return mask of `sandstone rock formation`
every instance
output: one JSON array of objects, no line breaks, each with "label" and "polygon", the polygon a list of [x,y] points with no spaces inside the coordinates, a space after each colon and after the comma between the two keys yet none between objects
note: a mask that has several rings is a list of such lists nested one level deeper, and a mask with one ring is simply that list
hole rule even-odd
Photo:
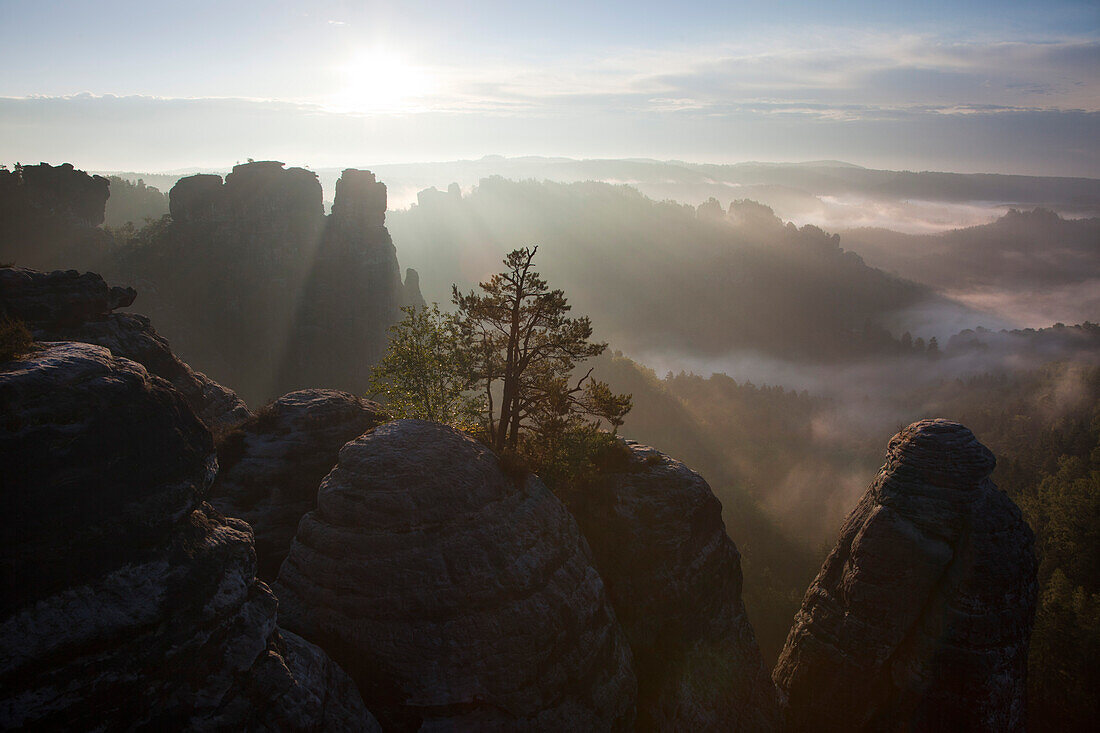
[{"label": "sandstone rock formation", "polygon": [[632,726],[636,690],[629,652],[583,538],[565,508],[534,475],[516,481],[504,474],[495,456],[476,441],[444,425],[402,419],[381,426],[344,446],[337,465],[320,486],[317,509],[305,515],[276,585],[282,623],[328,651],[355,679],[368,705],[387,730],[412,730],[418,727],[458,729],[621,730]]},{"label": "sandstone rock formation", "polygon": [[387,202],[386,187],[369,171],[347,169],[337,182],[334,203],[302,290],[291,331],[294,348],[287,351],[278,383],[280,391],[319,386],[336,387],[362,393],[368,387],[370,367],[384,352],[388,342],[388,326],[401,318],[400,308],[410,303],[402,281],[394,244],[384,225]]},{"label": "sandstone rock formation", "polygon": [[130,306],[137,295],[132,288],[110,287],[95,273],[80,273],[71,270],[46,273],[15,267],[0,268],[0,314],[24,320],[38,341],[80,341],[105,346],[115,354],[140,363],[150,372],[171,382],[181,393],[193,411],[212,429],[223,429],[239,423],[249,416],[248,408],[233,392],[191,368],[175,356],[166,341],[152,328],[149,319],[139,315],[110,313],[113,309]]},{"label": "sandstone rock formation", "polygon": [[348,170],[339,178],[331,216],[325,216],[320,182],[314,172],[273,161],[256,161],[236,166],[224,179],[208,173],[181,178],[170,191],[171,221],[153,242],[122,252],[113,260],[118,279],[140,287],[143,309],[188,360],[233,387],[251,404],[261,404],[294,389],[318,387],[337,388],[359,393],[366,389],[371,365],[386,348],[389,326],[401,317],[400,307],[409,303],[412,287],[403,285],[395,247],[385,227],[386,188],[370,171]]},{"label": "sandstone rock formation", "polygon": [[411,268],[407,268],[404,283],[404,297],[403,306],[422,307],[427,305],[421,291],[419,281],[419,275],[415,269]]},{"label": "sandstone rock formation", "polygon": [[276,599],[266,585],[255,581],[251,531],[246,523],[221,516],[202,500],[216,469],[212,438],[172,387],[137,364],[88,343],[49,343],[22,359],[5,364],[0,379],[0,493],[6,502],[0,525],[4,539],[0,561],[0,727],[48,729],[367,730],[376,727],[349,678],[317,648],[275,626]]},{"label": "sandstone rock formation", "polygon": [[98,227],[103,223],[109,192],[108,179],[76,170],[70,163],[56,166],[41,164],[0,171],[0,262],[15,262],[21,265],[49,269],[60,267],[96,267],[110,250],[113,243],[111,237]]},{"label": "sandstone rock formation", "polygon": [[[261,404],[287,391],[278,384],[280,367],[287,355],[299,348],[290,330],[326,226],[321,186],[315,173],[274,161],[258,161],[235,166],[225,179],[207,173],[181,178],[169,192],[172,222],[158,240],[120,258],[120,278],[142,286],[143,308],[163,332],[170,334],[178,351],[220,381],[231,385],[250,403]],[[319,383],[304,386],[331,386]]]},{"label": "sandstone rock formation", "polygon": [[109,186],[106,178],[75,170],[73,165],[66,163],[57,166],[41,163],[37,165],[23,166],[14,171],[0,170],[0,187],[18,186],[26,197],[27,203],[73,222],[92,227],[102,224],[104,220],[104,211],[109,195]]},{"label": "sandstone rock formation", "polygon": [[775,730],[778,724],[775,695],[742,602],[740,554],[724,530],[721,505],[702,476],[651,448],[627,440],[628,455],[589,484],[563,497],[591,547],[597,569],[606,583],[609,596],[632,649],[639,688],[638,725],[639,730]]},{"label": "sandstone rock formation", "polygon": [[344,392],[314,389],[290,393],[272,403],[218,441],[219,473],[211,490],[210,501],[219,512],[247,520],[254,530],[258,565],[257,575],[264,580],[273,582],[289,549],[301,518],[316,507],[318,485],[334,466],[343,445],[383,421],[385,416],[380,406]]},{"label": "sandstone rock formation", "polygon": [[806,595],[773,676],[785,706],[789,729],[798,731],[909,730],[997,731],[1021,730],[1025,723],[1026,657],[1036,601],[1036,568],[1032,535],[1013,502],[989,480],[996,459],[964,426],[945,420],[926,420],[910,425],[891,439],[885,464],[843,526],[839,540]]}]

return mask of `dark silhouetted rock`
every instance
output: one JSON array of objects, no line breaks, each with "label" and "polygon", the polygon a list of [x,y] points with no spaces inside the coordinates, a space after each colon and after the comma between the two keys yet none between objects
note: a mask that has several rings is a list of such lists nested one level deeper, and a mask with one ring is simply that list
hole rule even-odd
[{"label": "dark silhouetted rock", "polygon": [[404,306],[421,307],[425,306],[426,302],[420,290],[419,276],[416,270],[412,268],[407,268],[404,283]]},{"label": "dark silhouetted rock", "polygon": [[158,335],[147,318],[133,314],[112,314],[111,309],[130,306],[137,294],[132,288],[108,287],[99,274],[70,271],[41,272],[21,268],[0,268],[0,312],[25,321],[38,341],[80,341],[105,346],[115,354],[140,363],[150,372],[170,381],[181,393],[194,412],[212,429],[225,429],[243,421],[250,414],[246,406],[233,392],[191,368],[175,356],[166,341]]},{"label": "dark silhouetted rock", "polygon": [[778,726],[776,699],[742,601],[742,576],[739,552],[726,533],[721,516],[721,505],[702,476],[651,448],[627,440],[628,454],[590,483],[564,496],[591,548],[597,570],[606,583],[609,596],[632,649],[639,688],[638,721],[640,730],[775,730]]},{"label": "dark silhouetted rock", "polygon": [[320,182],[314,172],[273,161],[257,161],[236,166],[225,178],[201,174],[180,179],[170,192],[171,218],[149,243],[120,251],[114,261],[116,280],[135,283],[142,293],[142,309],[172,341],[178,353],[236,391],[252,404],[261,404],[295,389],[326,387],[361,393],[368,387],[370,367],[386,349],[389,326],[401,318],[400,308],[413,302],[402,280],[394,245],[385,226],[386,188],[371,172],[348,169],[338,182],[331,216],[325,216]]},{"label": "dark silhouetted rock", "polygon": [[277,583],[281,623],[324,648],[355,678],[366,702],[387,730],[446,729],[613,730],[632,726],[636,689],[629,652],[583,538],[568,511],[534,475],[517,481],[504,475],[495,455],[468,436],[436,423],[402,420],[388,423],[343,446],[337,466],[320,485],[317,509],[304,517]]},{"label": "dark silhouetted rock", "polygon": [[318,485],[333,467],[343,445],[386,419],[380,406],[345,392],[314,389],[290,393],[273,402],[234,430],[223,435],[218,443],[220,470],[211,491],[211,503],[224,514],[245,519],[254,528],[259,578],[273,582],[289,549],[301,518],[316,507]]},{"label": "dark silhouetted rock", "polygon": [[1026,658],[1036,601],[1036,568],[1032,534],[1014,503],[989,480],[996,459],[964,426],[945,420],[925,420],[910,425],[891,439],[885,464],[843,526],[839,540],[806,595],[773,675],[792,730],[837,731],[869,730],[956,731],[1021,730],[1025,723]]},{"label": "dark silhouetted rock", "polygon": [[218,219],[225,207],[222,194],[223,182],[221,176],[212,174],[196,174],[179,179],[170,191],[169,210],[173,220],[180,222],[212,222]]},{"label": "dark silhouetted rock", "polygon": [[0,491],[6,505],[0,523],[4,539],[0,561],[0,727],[49,729],[360,730],[376,727],[350,679],[316,647],[276,628],[276,599],[267,586],[255,580],[251,530],[245,522],[222,516],[202,500],[216,470],[212,437],[172,386],[131,361],[113,356],[106,348],[83,343],[57,342],[7,364],[0,378]]},{"label": "dark silhouetted rock", "polygon": [[106,319],[113,309],[132,305],[137,293],[131,288],[109,288],[101,276],[91,272],[80,273],[74,270],[47,273],[16,267],[0,267],[0,306],[12,317],[18,318],[30,324],[39,324],[62,327],[78,326],[87,321]]},{"label": "dark silhouetted rock", "polygon": [[351,232],[384,227],[387,204],[387,192],[384,184],[377,181],[373,172],[354,169],[345,169],[337,182],[332,212],[334,221],[338,228]]},{"label": "dark silhouetted rock", "polygon": [[106,178],[96,175],[89,175],[83,171],[75,170],[73,165],[66,163],[57,166],[41,163],[37,165],[23,166],[17,171],[2,171],[5,175],[18,179],[29,204],[48,211],[55,216],[93,228],[103,223],[105,207],[109,196],[109,184]]},{"label": "dark silhouetted rock", "polygon": [[108,179],[98,176],[91,176],[67,163],[57,166],[42,164],[0,171],[0,262],[15,262],[21,265],[46,269],[61,267],[97,268],[114,246],[112,237],[98,227],[104,220],[109,191]]},{"label": "dark silhouetted rock", "polygon": [[361,393],[368,389],[370,368],[384,353],[388,343],[388,327],[401,318],[400,307],[423,304],[409,300],[409,292],[402,281],[395,247],[385,226],[386,188],[370,171],[347,169],[338,181],[332,211],[302,290],[289,341],[293,346],[286,354],[279,383],[280,391],[320,386],[335,387]]}]

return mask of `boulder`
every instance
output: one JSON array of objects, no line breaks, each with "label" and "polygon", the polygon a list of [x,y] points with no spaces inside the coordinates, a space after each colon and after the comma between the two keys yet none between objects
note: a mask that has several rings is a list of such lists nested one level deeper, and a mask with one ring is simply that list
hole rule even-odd
[{"label": "boulder", "polygon": [[1025,722],[1025,690],[1027,651],[1036,603],[1036,567],[1032,534],[1015,505],[989,478],[996,460],[965,426],[938,418],[914,423],[891,438],[883,467],[842,527],[839,540],[806,594],[773,675],[786,711],[788,727],[795,731],[907,730],[1002,731],[1021,730]]},{"label": "boulder", "polygon": [[344,444],[386,420],[381,406],[345,392],[311,389],[287,394],[262,409],[235,429],[222,435],[217,444],[220,469],[210,494],[210,501],[222,513],[244,519],[254,527],[259,578],[273,582],[289,549],[301,518],[316,507],[318,485],[333,467]]},{"label": "boulder", "polygon": [[291,630],[320,645],[350,673],[385,730],[433,729],[624,730],[633,724],[636,688],[629,650],[573,517],[536,476],[509,477],[489,449],[453,428],[419,420],[398,420],[379,427],[342,447],[337,465],[320,485],[317,508],[304,517],[275,587],[281,601],[280,618]]},{"label": "boulder", "polygon": [[742,576],[739,552],[724,530],[721,505],[704,479],[686,466],[649,447],[627,440],[621,454],[595,478],[563,496],[592,550],[595,565],[606,584],[613,607],[630,643],[639,686],[638,721],[640,730],[776,730],[778,723],[775,695],[742,601]]},{"label": "boulder", "polygon": [[321,650],[276,626],[276,599],[268,587],[256,580],[251,528],[244,522],[222,516],[202,500],[217,468],[211,435],[168,382],[94,344],[50,342],[21,359],[5,364],[0,381],[0,491],[6,504],[0,525],[5,540],[0,558],[0,728],[74,729],[315,730],[377,730],[350,679]]},{"label": "boulder", "polygon": [[81,341],[107,347],[116,355],[138,362],[151,372],[169,381],[178,389],[194,412],[210,429],[225,430],[245,420],[250,414],[244,402],[232,391],[191,368],[175,356],[166,340],[159,336],[147,318],[133,314],[114,314],[111,310],[132,304],[137,294],[132,288],[108,287],[102,277],[94,273],[82,273],[72,270],[47,273],[16,267],[0,267],[0,312],[24,321],[38,341]]}]

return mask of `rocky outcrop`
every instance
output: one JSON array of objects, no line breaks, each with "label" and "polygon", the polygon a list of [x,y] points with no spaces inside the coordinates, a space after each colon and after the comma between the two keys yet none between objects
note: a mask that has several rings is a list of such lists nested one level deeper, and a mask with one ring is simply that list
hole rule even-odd
[{"label": "rocky outcrop", "polygon": [[16,267],[2,267],[0,271],[0,306],[9,316],[18,318],[28,323],[59,327],[75,327],[89,321],[106,319],[112,310],[130,306],[136,297],[136,292],[133,288],[108,287],[103,278],[93,272],[59,271],[47,273]]},{"label": "rocky outcrop", "polygon": [[416,308],[424,307],[426,303],[421,291],[419,281],[419,276],[416,270],[412,268],[407,268],[403,285],[404,289],[404,297],[403,306],[410,306]]},{"label": "rocky outcrop", "polygon": [[355,392],[363,392],[368,388],[370,368],[384,352],[388,342],[388,326],[401,318],[400,307],[410,304],[408,289],[403,285],[395,247],[385,226],[386,188],[370,171],[344,170],[338,181],[331,215],[305,281],[291,330],[294,347],[286,355],[278,384],[281,391],[317,386],[333,386]]},{"label": "rocky outcrop", "polygon": [[1036,568],[1032,535],[1015,504],[989,480],[996,459],[964,426],[945,420],[925,420],[911,425],[891,438],[885,464],[843,526],[839,540],[806,595],[773,675],[792,730],[837,731],[866,730],[1022,730],[1025,720],[1026,657],[1036,601]]},{"label": "rocky outcrop", "polygon": [[349,678],[316,647],[275,626],[276,599],[268,587],[255,580],[251,530],[243,521],[225,518],[202,500],[217,468],[211,436],[168,382],[94,344],[48,342],[23,359],[5,364],[0,381],[0,493],[6,502],[0,525],[4,540],[0,559],[0,727],[45,729],[364,730],[376,727]]},{"label": "rocky outcrop", "polygon": [[631,647],[639,685],[638,724],[639,730],[776,730],[778,723],[775,696],[741,598],[742,576],[739,551],[727,535],[721,516],[722,507],[703,477],[650,447],[628,440],[621,456],[586,485],[563,495],[591,548],[594,560]]},{"label": "rocky outcrop", "polygon": [[21,265],[49,269],[60,267],[97,267],[113,246],[113,239],[98,226],[103,224],[109,192],[108,180],[99,176],[91,176],[67,163],[57,166],[42,163],[30,166],[18,166],[13,170],[0,169],[0,262],[15,262]]},{"label": "rocky outcrop", "polygon": [[209,174],[196,174],[179,179],[170,191],[169,211],[173,220],[179,222],[213,222],[224,216],[223,211],[226,207],[223,198],[223,181],[221,175]]},{"label": "rocky outcrop", "polygon": [[107,347],[116,355],[138,362],[152,373],[169,381],[178,389],[194,412],[212,429],[226,429],[246,419],[250,414],[246,406],[233,392],[191,368],[175,356],[168,344],[152,327],[149,319],[139,315],[111,313],[112,309],[130,306],[137,295],[132,288],[109,287],[98,274],[73,271],[58,271],[47,273],[15,267],[0,268],[0,314],[24,320],[38,341],[81,341]]},{"label": "rocky outcrop", "polygon": [[258,161],[236,165],[222,183],[220,175],[199,174],[182,178],[171,189],[169,207],[173,220],[183,225],[214,222],[227,224],[231,227],[244,226],[260,231],[265,229],[282,234],[294,231],[299,224],[310,227],[310,220],[323,216],[322,189],[315,173],[301,168],[286,168],[284,163],[276,161]]},{"label": "rocky outcrop", "polygon": [[27,204],[48,212],[52,215],[84,226],[93,227],[103,224],[105,208],[109,195],[109,184],[106,178],[76,170],[73,165],[66,163],[56,166],[45,163],[23,166],[14,171],[0,171],[0,188],[5,194],[8,186],[19,186]]},{"label": "rocky outcrop", "polygon": [[344,444],[382,422],[385,416],[381,406],[344,392],[314,389],[290,393],[263,408],[236,429],[221,436],[217,445],[220,469],[211,491],[210,502],[223,514],[244,519],[254,528],[259,578],[273,582],[289,549],[301,518],[316,507],[317,487],[333,467]]},{"label": "rocky outcrop", "polygon": [[373,172],[354,169],[345,169],[337,182],[332,212],[334,225],[339,228],[352,233],[364,230],[376,229],[384,226],[387,203],[387,192],[385,184],[378,182]]},{"label": "rocky outcrop", "polygon": [[460,729],[609,730],[628,728],[632,723],[636,690],[629,652],[584,541],[568,512],[536,477],[509,478],[489,449],[447,426],[415,420],[388,422],[344,446],[336,466],[320,485],[316,510],[305,515],[276,585],[283,624],[327,650],[356,680],[367,703],[387,730],[412,730],[418,727]]},{"label": "rocky outcrop", "polygon": [[371,366],[386,348],[389,326],[401,318],[400,308],[409,302],[392,240],[385,227],[386,188],[371,172],[348,169],[339,179],[331,216],[325,216],[320,183],[315,173],[274,161],[256,161],[236,166],[225,178],[206,174],[181,178],[169,193],[172,218],[152,240],[117,256],[119,280],[134,283],[142,292],[142,308],[188,360],[235,389],[251,404],[261,404],[292,390],[316,387],[335,388],[364,393]]}]

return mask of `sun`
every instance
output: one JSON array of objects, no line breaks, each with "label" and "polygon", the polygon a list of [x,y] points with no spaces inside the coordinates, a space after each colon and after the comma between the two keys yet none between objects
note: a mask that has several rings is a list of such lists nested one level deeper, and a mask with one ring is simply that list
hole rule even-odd
[{"label": "sun", "polygon": [[329,99],[332,107],[351,112],[387,112],[408,111],[414,107],[414,101],[431,90],[431,80],[428,74],[410,63],[399,54],[383,49],[377,48],[358,52],[338,69],[341,77],[341,89]]}]

